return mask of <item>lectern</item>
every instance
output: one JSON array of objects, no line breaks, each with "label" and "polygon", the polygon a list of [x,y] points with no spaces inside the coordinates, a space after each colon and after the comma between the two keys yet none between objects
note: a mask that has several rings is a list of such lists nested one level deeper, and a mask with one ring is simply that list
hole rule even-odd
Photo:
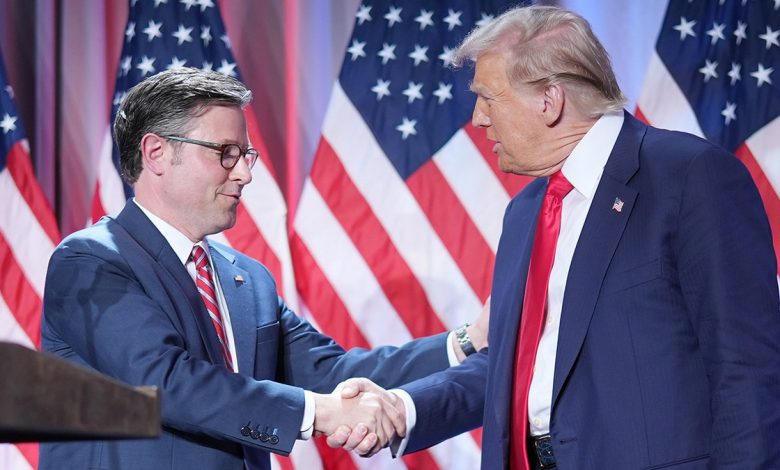
[{"label": "lectern", "polygon": [[57,441],[157,437],[161,428],[159,395],[156,387],[131,387],[98,373],[80,367],[52,355],[32,350],[16,344],[0,342],[0,442]]}]

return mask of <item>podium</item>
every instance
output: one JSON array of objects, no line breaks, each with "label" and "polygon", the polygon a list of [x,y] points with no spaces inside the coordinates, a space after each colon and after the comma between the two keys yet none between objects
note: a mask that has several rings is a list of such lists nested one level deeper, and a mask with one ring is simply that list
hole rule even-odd
[{"label": "podium", "polygon": [[0,442],[64,441],[77,440],[137,438],[149,438],[159,436],[161,427],[159,392],[156,387],[132,387],[49,354],[32,350],[17,344],[0,342]]}]

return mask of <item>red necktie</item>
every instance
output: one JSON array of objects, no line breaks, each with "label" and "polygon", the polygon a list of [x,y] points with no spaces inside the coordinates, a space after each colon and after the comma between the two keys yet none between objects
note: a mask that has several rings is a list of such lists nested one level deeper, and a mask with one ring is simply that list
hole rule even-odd
[{"label": "red necktie", "polygon": [[515,359],[514,385],[512,403],[512,420],[510,452],[510,462],[512,470],[526,470],[530,467],[527,454],[528,404],[528,394],[531,382],[535,360],[545,315],[548,285],[561,223],[562,200],[573,188],[560,171],[551,175],[538,219],[530,262],[523,304],[520,331]]},{"label": "red necktie", "polygon": [[229,368],[233,369],[233,364],[221,315],[219,309],[212,276],[209,267],[208,258],[204,250],[201,246],[195,245],[192,251],[191,258],[195,264],[196,272],[196,285],[204,303],[216,332],[221,346],[225,361]]}]

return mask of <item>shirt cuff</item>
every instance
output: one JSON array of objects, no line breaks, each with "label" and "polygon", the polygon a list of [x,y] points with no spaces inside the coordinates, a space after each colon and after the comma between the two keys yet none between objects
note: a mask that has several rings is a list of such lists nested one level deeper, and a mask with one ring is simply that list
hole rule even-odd
[{"label": "shirt cuff", "polygon": [[461,363],[458,359],[453,345],[455,332],[454,331],[450,331],[447,337],[446,342],[447,354],[450,367],[451,366],[456,366]]},{"label": "shirt cuff", "polygon": [[312,437],[314,429],[313,427],[315,415],[315,402],[313,392],[304,389],[304,396],[305,400],[304,413],[299,435],[299,439],[304,440],[308,440]]},{"label": "shirt cuff", "polygon": [[403,439],[395,438],[391,441],[390,448],[392,455],[395,458],[403,454],[409,441],[409,438],[413,429],[416,424],[416,409],[413,401],[410,395],[405,391],[401,389],[393,389],[388,391],[393,393],[401,399],[405,405],[406,425],[406,435]]}]

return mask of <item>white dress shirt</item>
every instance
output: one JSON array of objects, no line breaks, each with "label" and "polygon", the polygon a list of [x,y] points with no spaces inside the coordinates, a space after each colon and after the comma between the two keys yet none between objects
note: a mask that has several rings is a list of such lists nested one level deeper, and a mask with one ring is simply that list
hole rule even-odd
[{"label": "white dress shirt", "polygon": [[545,321],[537,352],[535,365],[529,392],[528,413],[531,436],[537,436],[549,433],[553,383],[561,312],[566,283],[575,248],[578,241],[605,165],[616,141],[625,117],[621,112],[607,114],[601,117],[576,146],[565,162],[562,169],[563,174],[574,188],[563,200],[560,233],[557,243],[548,288],[547,309]]}]

